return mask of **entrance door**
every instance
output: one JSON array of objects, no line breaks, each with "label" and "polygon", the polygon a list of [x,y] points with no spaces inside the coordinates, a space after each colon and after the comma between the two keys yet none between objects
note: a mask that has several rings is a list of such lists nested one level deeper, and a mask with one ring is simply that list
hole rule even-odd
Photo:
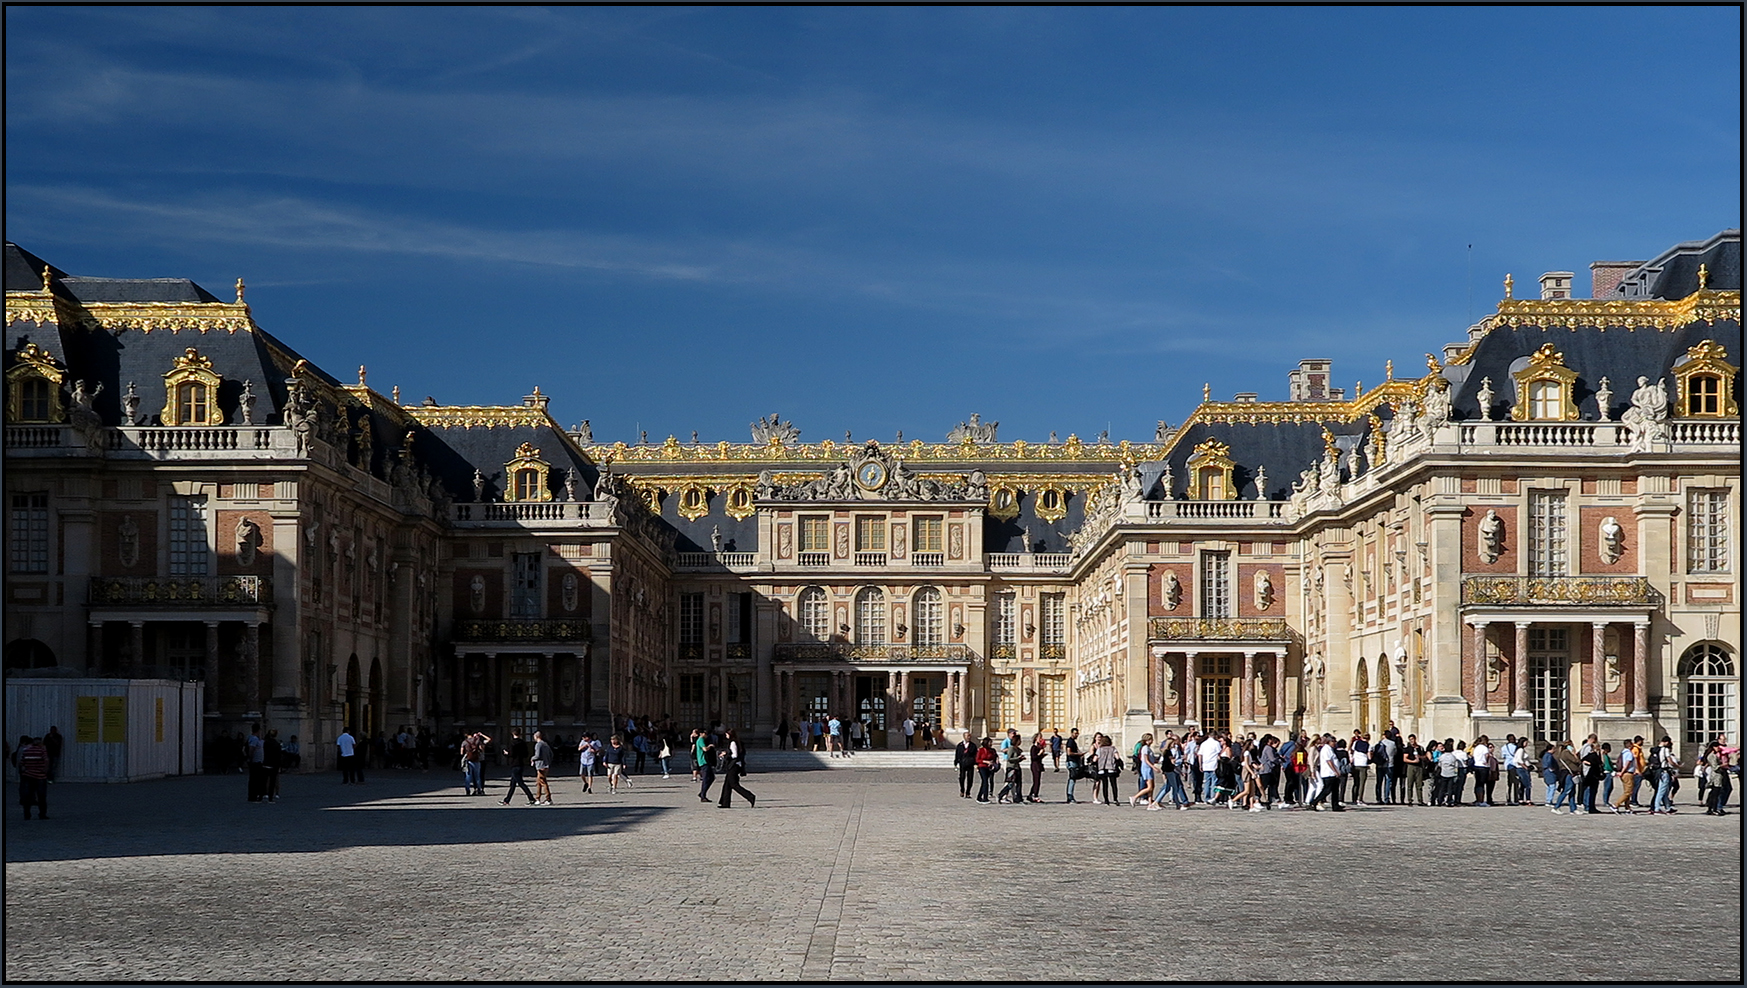
[{"label": "entrance door", "polygon": [[946,689],[946,676],[942,674],[911,676],[910,702],[912,718],[920,725],[925,722],[928,727],[928,738],[917,740],[917,747],[925,747],[932,739],[934,730],[942,726],[942,696]]},{"label": "entrance door", "polygon": [[1530,694],[1534,736],[1536,741],[1558,741],[1569,737],[1569,647],[1567,631],[1562,628],[1531,628],[1529,635]]},{"label": "entrance door", "polygon": [[1242,726],[1234,722],[1233,688],[1235,677],[1233,657],[1229,656],[1214,656],[1204,659],[1205,667],[1200,676],[1199,711],[1203,730],[1208,732],[1222,730],[1237,732]]},{"label": "entrance door", "polygon": [[511,660],[509,683],[509,723],[512,728],[521,728],[524,738],[531,738],[533,732],[539,728],[539,658],[534,656],[513,656]]},{"label": "entrance door", "polygon": [[540,587],[540,571],[541,553],[513,553],[513,578],[511,600],[511,618],[537,619],[541,616]]},{"label": "entrance door", "polygon": [[856,677],[856,714],[869,728],[869,745],[876,749],[885,749],[887,736],[886,701],[883,688],[887,678],[883,674],[877,676],[865,675]]}]

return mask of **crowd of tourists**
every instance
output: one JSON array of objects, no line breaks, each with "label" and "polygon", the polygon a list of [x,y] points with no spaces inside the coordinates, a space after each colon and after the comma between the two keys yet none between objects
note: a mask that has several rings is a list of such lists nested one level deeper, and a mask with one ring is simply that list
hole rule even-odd
[{"label": "crowd of tourists", "polygon": [[[773,728],[771,740],[773,749],[786,750],[791,746],[798,751],[826,751],[829,757],[852,757],[855,751],[872,749],[876,726],[870,718],[846,718],[831,714],[821,714],[816,716],[799,718],[792,723],[786,717]],[[937,722],[906,716],[897,727],[903,737],[904,749],[932,750],[949,746],[944,731]]]},{"label": "crowd of tourists", "polygon": [[[1425,740],[1391,727],[1376,738],[1357,730],[1351,736],[1225,732],[1145,734],[1124,753],[1105,733],[1034,734],[1028,742],[1010,728],[1003,738],[966,736],[955,750],[960,796],[986,803],[1041,803],[1045,770],[1066,771],[1065,802],[1183,810],[1198,806],[1262,812],[1277,809],[1345,812],[1347,804],[1428,807],[1544,807],[1555,813],[1674,813],[1683,771],[1697,783],[1706,815],[1724,815],[1739,771],[1737,749],[1716,738],[1688,765],[1681,762],[1668,735],[1652,742],[1638,736],[1616,748],[1592,735],[1583,741],[1537,742],[1511,734],[1499,743],[1490,738]],[[1132,788],[1121,784],[1125,772],[1133,775]],[[1542,789],[1539,799],[1534,794],[1537,777]],[[1077,786],[1086,782],[1090,800]]]}]

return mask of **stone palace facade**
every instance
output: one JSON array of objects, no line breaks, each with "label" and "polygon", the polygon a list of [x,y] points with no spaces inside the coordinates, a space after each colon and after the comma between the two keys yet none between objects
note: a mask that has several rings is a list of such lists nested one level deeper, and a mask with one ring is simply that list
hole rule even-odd
[{"label": "stone palace facade", "polygon": [[240,281],[227,301],[186,280],[72,277],[9,242],[5,262],[6,672],[201,680],[209,730],[230,732],[260,719],[308,741],[319,766],[341,727],[604,727],[612,715],[670,715],[686,726],[720,720],[764,738],[777,723],[817,711],[866,717],[878,744],[892,744],[905,713],[957,730],[1102,730],[1126,739],[1168,727],[1378,729],[1391,722],[1425,736],[1671,734],[1685,747],[1740,725],[1740,234],[1732,229],[1642,261],[1592,264],[1593,298],[1571,298],[1572,272],[1548,272],[1535,299],[1512,298],[1417,368],[1347,392],[1333,386],[1330,361],[1306,360],[1289,373],[1287,401],[1204,398],[1179,427],[1160,426],[1148,441],[1004,441],[975,414],[941,440],[809,442],[775,415],[753,422],[750,441],[601,443],[552,419],[541,389],[503,407],[412,402],[327,372],[257,325]]}]

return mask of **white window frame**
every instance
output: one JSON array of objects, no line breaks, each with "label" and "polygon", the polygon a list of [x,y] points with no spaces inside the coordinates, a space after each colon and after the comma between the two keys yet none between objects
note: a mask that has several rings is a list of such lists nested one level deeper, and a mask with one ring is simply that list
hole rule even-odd
[{"label": "white window frame", "polygon": [[1689,573],[1727,573],[1731,571],[1730,546],[1731,531],[1730,526],[1729,491],[1725,489],[1691,489],[1688,493],[1688,553],[1687,568]]},{"label": "white window frame", "polygon": [[1528,495],[1529,535],[1528,575],[1538,577],[1560,577],[1569,575],[1569,571],[1567,491],[1559,490],[1531,490]]},{"label": "white window frame", "polygon": [[997,645],[1015,645],[1017,641],[1017,610],[1016,595],[1011,592],[1002,592],[995,595],[993,634],[993,643]]},{"label": "white window frame", "polygon": [[177,496],[170,497],[169,512],[168,568],[170,576],[205,576],[211,573],[211,556],[206,498],[202,496]]},{"label": "white window frame", "polygon": [[680,644],[702,644],[704,640],[704,593],[681,592],[679,596],[679,627],[678,631]]},{"label": "white window frame", "polygon": [[1227,551],[1208,551],[1201,554],[1201,617],[1221,619],[1233,617],[1233,607],[1231,581],[1231,553]]},{"label": "white window frame", "polygon": [[944,644],[944,605],[941,593],[936,587],[923,587],[917,591],[913,599],[912,608],[913,643],[918,646],[936,646]]},{"label": "white window frame", "polygon": [[808,587],[803,589],[797,600],[797,611],[802,631],[819,642],[827,641],[832,637],[830,596],[821,587]]},{"label": "white window frame", "polygon": [[874,646],[887,644],[887,608],[885,591],[878,587],[864,587],[856,596],[857,621],[856,626],[856,644]]}]

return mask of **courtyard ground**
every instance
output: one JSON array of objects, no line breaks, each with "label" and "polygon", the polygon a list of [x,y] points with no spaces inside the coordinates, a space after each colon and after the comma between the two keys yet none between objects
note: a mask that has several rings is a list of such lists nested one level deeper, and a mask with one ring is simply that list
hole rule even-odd
[{"label": "courtyard ground", "polygon": [[1064,775],[1045,776],[1051,804],[1010,807],[959,799],[951,771],[889,768],[752,774],[757,809],[700,803],[686,777],[641,776],[626,794],[583,796],[573,778],[558,781],[555,807],[499,806],[501,771],[486,798],[462,796],[456,773],[372,772],[364,786],[339,786],[336,775],[287,777],[279,804],[246,803],[243,777],[200,776],[132,785],[52,785],[50,820],[23,822],[10,784],[5,807],[4,977],[8,980],[689,980],[693,979],[1228,980],[1741,981],[1741,818],[1703,817],[1685,791],[1676,817],[1554,816],[1544,809],[1354,808],[1350,813],[1161,811],[1060,803]]}]

